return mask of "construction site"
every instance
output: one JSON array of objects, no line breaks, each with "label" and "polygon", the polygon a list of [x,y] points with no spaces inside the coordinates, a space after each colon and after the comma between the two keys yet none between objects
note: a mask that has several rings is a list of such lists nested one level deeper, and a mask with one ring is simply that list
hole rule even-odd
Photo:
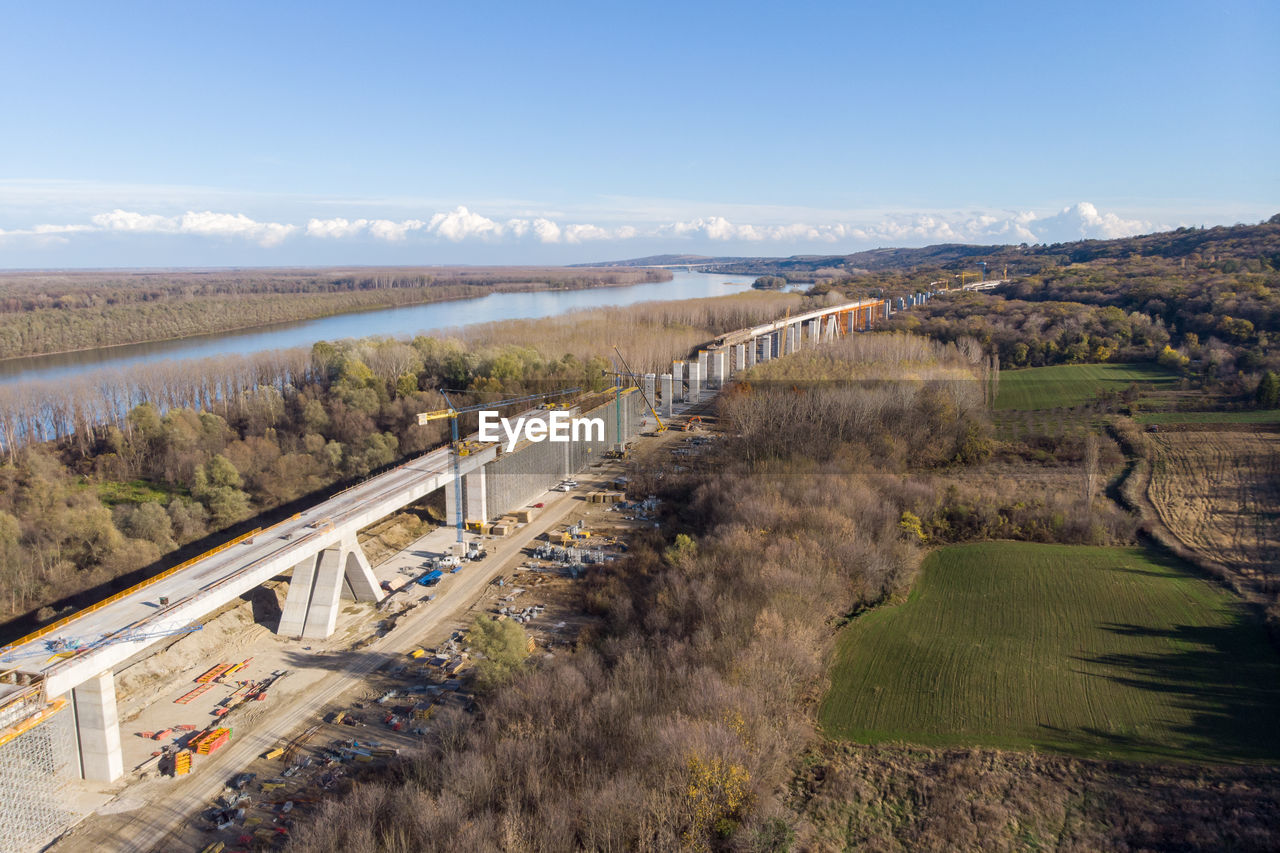
[{"label": "construction site", "polygon": [[600,418],[605,436],[566,444],[525,440],[509,450],[456,434],[461,408],[420,415],[452,421],[454,442],[344,491],[274,527],[255,531],[0,649],[0,817],[2,850],[175,850],[264,849],[279,845],[327,793],[344,790],[363,773],[414,745],[435,719],[471,712],[474,657],[467,635],[480,613],[521,624],[534,657],[570,650],[587,620],[573,605],[572,585],[587,569],[620,559],[635,531],[656,526],[657,501],[630,488],[626,458],[631,452],[668,453],[672,464],[689,464],[714,440],[713,398],[736,372],[866,328],[893,310],[885,301],[866,301],[833,307],[720,337],[664,374],[620,374],[611,392],[554,403],[529,397],[503,403],[530,403],[524,417],[545,418],[556,409]]}]

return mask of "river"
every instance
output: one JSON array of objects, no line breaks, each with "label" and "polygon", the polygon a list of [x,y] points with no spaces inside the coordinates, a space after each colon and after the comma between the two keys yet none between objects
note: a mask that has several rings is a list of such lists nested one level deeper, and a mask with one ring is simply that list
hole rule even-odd
[{"label": "river", "polygon": [[676,272],[672,281],[569,291],[542,291],[492,294],[483,297],[342,314],[316,319],[202,336],[0,361],[0,386],[32,382],[47,382],[97,369],[125,368],[154,361],[201,358],[231,353],[247,354],[265,350],[309,346],[320,340],[336,340],[374,335],[406,337],[485,322],[554,316],[579,309],[725,295],[749,290],[752,277]]}]

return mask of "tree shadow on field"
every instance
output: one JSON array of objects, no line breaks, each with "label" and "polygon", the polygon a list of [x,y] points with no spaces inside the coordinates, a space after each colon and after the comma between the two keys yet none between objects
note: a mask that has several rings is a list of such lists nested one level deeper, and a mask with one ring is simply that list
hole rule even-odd
[{"label": "tree shadow on field", "polygon": [[1151,653],[1111,653],[1075,659],[1088,665],[1086,675],[1106,678],[1118,684],[1167,697],[1166,701],[1187,713],[1183,723],[1169,726],[1179,737],[1177,743],[1153,743],[1142,739],[1083,726],[1083,734],[1126,751],[1164,757],[1235,761],[1280,761],[1280,657],[1268,642],[1259,624],[1239,615],[1230,624],[1217,626],[1178,625],[1168,628],[1112,623],[1099,626],[1118,636],[1162,640],[1164,650]]},{"label": "tree shadow on field", "polygon": [[1107,571],[1150,577],[1167,579],[1171,576],[1168,572],[1152,571],[1153,570],[1117,566],[1112,567],[1108,567]]}]

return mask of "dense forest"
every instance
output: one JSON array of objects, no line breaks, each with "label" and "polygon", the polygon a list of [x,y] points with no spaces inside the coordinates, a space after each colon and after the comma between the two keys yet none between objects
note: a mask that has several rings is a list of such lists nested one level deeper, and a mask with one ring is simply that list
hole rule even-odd
[{"label": "dense forest", "polygon": [[671,274],[660,270],[610,270],[583,268],[362,268],[347,270],[278,270],[0,273],[0,359],[209,334],[262,325],[303,320],[353,311],[482,296],[498,292],[614,286],[669,279]]},{"label": "dense forest", "polygon": [[[447,439],[442,425],[418,426],[415,415],[445,406],[436,388],[470,389],[472,402],[562,387],[603,388],[611,362],[598,355],[621,343],[635,369],[651,370],[724,331],[771,318],[803,300],[799,295],[747,293],[735,297],[591,310],[547,319],[475,326],[450,338],[378,339],[317,344],[311,349],[156,365],[129,372],[88,376],[78,382],[4,389],[0,397],[0,432],[6,453],[0,474],[0,615],[10,618],[38,609],[48,618],[70,595],[176,562],[175,549],[192,542],[197,551],[206,536],[303,497],[316,494],[442,444]],[[23,634],[29,619],[8,633]]]}]

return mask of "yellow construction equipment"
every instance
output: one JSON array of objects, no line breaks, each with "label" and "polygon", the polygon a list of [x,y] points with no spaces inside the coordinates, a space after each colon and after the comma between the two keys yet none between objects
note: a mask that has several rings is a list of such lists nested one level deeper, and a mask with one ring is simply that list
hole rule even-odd
[{"label": "yellow construction equipment", "polygon": [[646,405],[653,416],[657,425],[655,433],[663,433],[667,428],[658,415],[652,401],[637,380],[637,376],[632,370],[620,351],[616,344],[613,348],[626,372],[624,373],[617,373],[606,371],[606,374],[613,373],[613,375],[624,376],[629,377],[639,390]]}]

